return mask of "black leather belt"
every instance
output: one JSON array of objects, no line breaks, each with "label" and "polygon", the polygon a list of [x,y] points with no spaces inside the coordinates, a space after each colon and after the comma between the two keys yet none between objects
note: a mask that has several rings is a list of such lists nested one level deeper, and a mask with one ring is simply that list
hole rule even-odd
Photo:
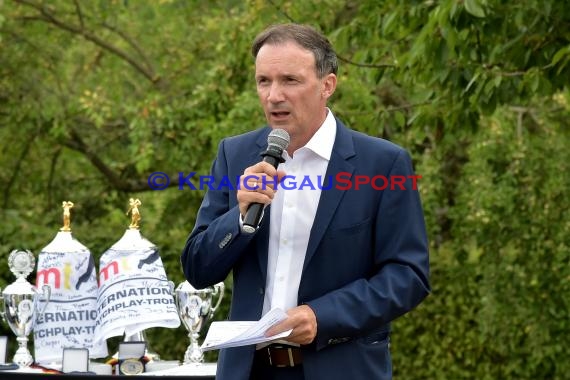
[{"label": "black leather belt", "polygon": [[256,351],[256,358],[266,365],[277,367],[294,367],[302,364],[302,353],[300,348],[286,345],[274,344],[263,348]]}]

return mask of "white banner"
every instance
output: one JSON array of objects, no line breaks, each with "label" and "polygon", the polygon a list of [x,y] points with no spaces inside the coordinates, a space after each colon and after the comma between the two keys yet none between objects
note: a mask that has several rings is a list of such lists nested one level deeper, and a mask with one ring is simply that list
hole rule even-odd
[{"label": "white banner", "polygon": [[156,327],[177,328],[180,323],[170,284],[167,278],[157,247],[141,236],[139,230],[127,230],[123,238],[103,254],[100,261],[99,274],[99,293],[97,303],[97,320],[95,332],[96,339],[106,339],[124,334],[130,336],[149,328]]},{"label": "white banner", "polygon": [[[51,298],[43,314],[38,315],[34,329],[34,340],[35,360],[40,363],[62,362],[63,348],[87,348],[91,358],[99,358],[108,356],[106,341],[94,342],[94,336],[97,312],[96,307],[97,303],[98,287],[94,260],[89,250],[72,236],[71,232],[58,232],[54,240],[41,251],[38,258],[36,285],[40,290],[43,284],[51,285]],[[41,298],[37,309],[42,310],[45,304]]]}]

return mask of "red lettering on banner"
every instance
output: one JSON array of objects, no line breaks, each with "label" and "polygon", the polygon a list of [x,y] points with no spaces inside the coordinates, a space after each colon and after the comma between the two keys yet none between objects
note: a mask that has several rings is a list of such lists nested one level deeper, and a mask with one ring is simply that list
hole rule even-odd
[{"label": "red lettering on banner", "polygon": [[[61,280],[61,276],[60,271],[56,268],[48,268],[50,269],[45,269],[37,271],[36,280],[36,286],[40,287],[41,285],[48,284],[49,280],[50,274],[53,274],[55,279],[54,284],[54,288],[59,289],[60,287]],[[40,278],[42,278],[44,282],[40,282]]]},{"label": "red lettering on banner", "polygon": [[117,261],[113,261],[103,268],[100,269],[100,282],[105,281],[110,277],[109,271],[112,267],[113,271],[113,275],[114,275],[118,274],[119,270],[118,262]]}]

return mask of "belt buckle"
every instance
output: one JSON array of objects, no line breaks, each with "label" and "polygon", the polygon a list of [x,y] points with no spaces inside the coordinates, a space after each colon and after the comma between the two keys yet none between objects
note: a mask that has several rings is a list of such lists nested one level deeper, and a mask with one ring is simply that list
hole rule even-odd
[{"label": "belt buckle", "polygon": [[[269,360],[269,364],[278,368],[289,367],[285,364],[281,365],[276,364],[274,365],[272,361],[271,352],[271,348],[269,347],[268,346],[267,351]],[[292,349],[290,348],[286,348],[287,353],[288,354],[289,364],[290,367],[294,367],[295,365],[293,357]],[[275,348],[276,350],[285,348],[286,347],[278,347],[280,348]]]}]

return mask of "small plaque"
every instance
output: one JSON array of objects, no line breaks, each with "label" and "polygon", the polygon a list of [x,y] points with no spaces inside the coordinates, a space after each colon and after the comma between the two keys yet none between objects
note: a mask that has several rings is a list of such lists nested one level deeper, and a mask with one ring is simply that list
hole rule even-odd
[{"label": "small plaque", "polygon": [[144,366],[143,362],[139,359],[125,359],[119,362],[119,373],[122,375],[135,375],[140,374],[144,372]]},{"label": "small plaque", "polygon": [[145,366],[144,357],[146,349],[146,342],[123,342],[119,344],[118,357],[118,363],[117,367],[119,375],[135,375],[143,373],[145,370]]},{"label": "small plaque", "polygon": [[6,364],[7,353],[7,349],[8,337],[6,336],[0,336],[0,364]]},{"label": "small plaque", "polygon": [[62,368],[62,372],[66,373],[77,372],[89,372],[89,350],[85,348],[64,348],[63,351]]}]

